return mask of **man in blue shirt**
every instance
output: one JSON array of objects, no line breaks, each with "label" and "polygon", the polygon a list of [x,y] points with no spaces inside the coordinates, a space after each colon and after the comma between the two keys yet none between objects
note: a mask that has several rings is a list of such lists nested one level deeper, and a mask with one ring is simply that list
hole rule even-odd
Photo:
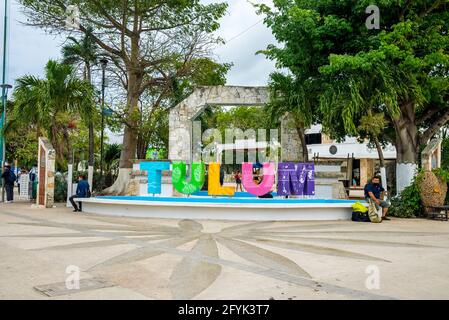
[{"label": "man in blue shirt", "polygon": [[391,220],[387,216],[388,210],[390,205],[384,200],[385,194],[385,190],[381,184],[381,179],[379,176],[375,176],[371,181],[371,183],[367,184],[364,189],[365,193],[365,197],[368,202],[373,201],[376,206],[378,210],[381,206],[383,212],[382,216],[382,220]]},{"label": "man in blue shirt", "polygon": [[69,199],[74,209],[74,212],[81,212],[82,210],[82,204],[83,203],[79,202],[79,208],[77,205],[75,201],[76,198],[89,198],[90,196],[90,188],[89,184],[86,180],[86,178],[84,175],[80,175],[78,179],[79,179],[78,185],[77,186],[76,195],[70,197]]}]

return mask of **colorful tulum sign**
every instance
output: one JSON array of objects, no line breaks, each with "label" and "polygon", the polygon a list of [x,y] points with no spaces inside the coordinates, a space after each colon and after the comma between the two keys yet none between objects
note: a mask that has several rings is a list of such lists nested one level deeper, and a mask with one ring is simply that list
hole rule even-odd
[{"label": "colorful tulum sign", "polygon": [[[278,195],[283,196],[299,195],[310,196],[315,195],[315,168],[313,164],[287,162],[289,163],[278,163],[278,178],[277,189]],[[172,182],[175,189],[182,194],[191,195],[201,190],[204,186],[206,174],[206,165],[202,162],[192,164],[192,173],[190,179],[187,178],[187,164],[183,161],[175,161],[172,167]],[[242,163],[242,182],[246,191],[255,196],[262,196],[272,192],[276,180],[275,163],[267,163],[263,164],[263,180],[259,183],[254,182],[253,171],[253,163]],[[140,164],[140,170],[148,172],[148,194],[160,194],[162,182],[162,171],[170,171],[170,162],[144,162]],[[235,188],[220,185],[220,169],[221,165],[218,163],[210,163],[207,171],[208,181],[208,194],[211,196],[235,196]]]}]

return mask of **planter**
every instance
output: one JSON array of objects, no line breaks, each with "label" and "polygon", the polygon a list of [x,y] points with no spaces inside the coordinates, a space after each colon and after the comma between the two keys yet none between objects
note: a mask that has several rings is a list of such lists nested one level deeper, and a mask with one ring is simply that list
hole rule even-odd
[{"label": "planter", "polygon": [[424,172],[422,179],[419,183],[419,187],[421,199],[423,206],[427,207],[444,206],[446,197],[448,191],[448,187],[446,183],[442,179],[437,177],[433,172]]}]

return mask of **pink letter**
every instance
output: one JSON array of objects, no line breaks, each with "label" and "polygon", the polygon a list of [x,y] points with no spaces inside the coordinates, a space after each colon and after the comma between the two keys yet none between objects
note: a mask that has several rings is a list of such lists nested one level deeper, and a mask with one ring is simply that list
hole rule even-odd
[{"label": "pink letter", "polygon": [[258,196],[262,196],[272,191],[273,186],[275,181],[275,165],[272,163],[265,163],[263,167],[264,176],[262,181],[260,184],[256,184],[253,179],[253,163],[243,163],[242,168],[243,177],[242,182],[245,190],[253,195]]}]

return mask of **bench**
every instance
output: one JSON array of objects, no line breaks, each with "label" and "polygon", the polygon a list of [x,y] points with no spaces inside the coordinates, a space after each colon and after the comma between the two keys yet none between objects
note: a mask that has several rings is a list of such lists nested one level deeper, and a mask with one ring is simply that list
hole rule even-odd
[{"label": "bench", "polygon": [[431,219],[444,221],[448,221],[448,218],[449,206],[433,206],[431,207],[426,207],[426,213],[428,218]]}]

